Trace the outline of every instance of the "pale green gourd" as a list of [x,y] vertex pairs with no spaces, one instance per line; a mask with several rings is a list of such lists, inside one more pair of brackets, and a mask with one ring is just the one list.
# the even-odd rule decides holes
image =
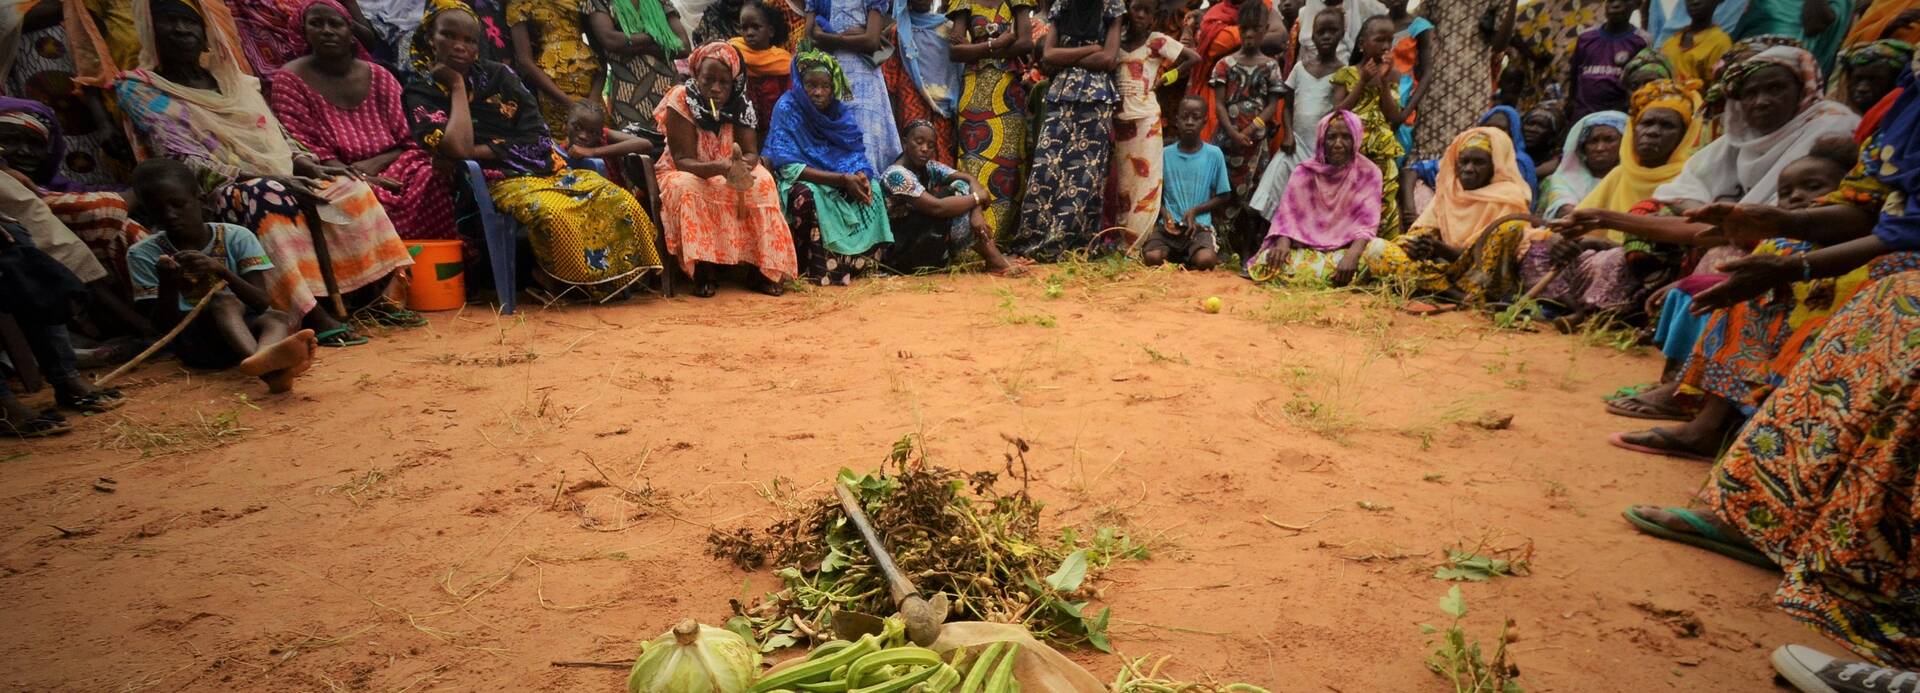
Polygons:
[[636,661],[630,675],[627,689],[629,693],[744,693],[750,689],[760,662],[758,649],[740,635],[724,629],[711,627],[687,620],[643,646],[643,651]]

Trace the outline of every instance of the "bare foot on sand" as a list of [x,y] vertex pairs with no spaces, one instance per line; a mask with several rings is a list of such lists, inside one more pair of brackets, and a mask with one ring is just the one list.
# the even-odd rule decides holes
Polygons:
[[290,391],[296,378],[310,370],[318,345],[314,330],[304,329],[273,345],[270,349],[278,349],[285,346],[297,355],[298,360],[284,368],[258,376],[268,385],[270,393],[282,393]]
[[[302,360],[310,358],[310,354],[304,346],[299,334],[297,333],[263,348],[240,362],[237,367],[239,371],[249,376],[262,377],[269,373],[289,368]],[[306,340],[311,341],[313,337],[309,335]]]

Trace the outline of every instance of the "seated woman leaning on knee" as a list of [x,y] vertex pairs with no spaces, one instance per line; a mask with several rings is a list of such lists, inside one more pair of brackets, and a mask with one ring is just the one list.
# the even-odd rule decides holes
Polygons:
[[[567,168],[557,159],[547,125],[534,98],[515,73],[503,64],[479,57],[480,22],[466,6],[447,0],[435,0],[418,30],[411,48],[415,69],[406,86],[402,102],[411,123],[413,137],[441,158],[479,161],[496,207],[526,227],[540,269],[535,275],[558,293],[581,291],[591,300],[604,301],[620,295],[649,272],[660,270],[653,223],[631,194],[591,170]],[[504,294],[513,287],[497,287]]]
[[785,292],[781,282],[797,276],[797,262],[791,232],[781,212],[779,190],[771,173],[761,165],[755,127],[758,116],[746,95],[742,61],[733,47],[716,41],[697,48],[689,59],[694,78],[668,92],[654,112],[655,120],[667,136],[668,147],[657,168],[667,248],[695,283],[694,295],[705,298],[716,294],[718,266],[747,265],[754,269],[753,287],[762,293],[777,296]]

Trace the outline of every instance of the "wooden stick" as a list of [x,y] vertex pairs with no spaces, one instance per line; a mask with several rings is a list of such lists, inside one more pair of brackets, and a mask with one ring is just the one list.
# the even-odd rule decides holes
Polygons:
[[104,387],[139,365],[172,341],[209,305],[213,297],[225,289],[228,285],[226,280],[216,280],[213,286],[172,329],[129,361],[94,382],[94,387]]
[[304,207],[303,215],[308,223],[311,237],[314,247],[317,264],[322,277],[323,285],[328,293],[336,316],[339,320],[346,321],[349,317],[332,267],[330,249],[325,239],[322,221],[316,207]]
[[601,668],[618,669],[629,669],[633,667],[634,661],[578,661],[556,660],[550,662],[550,666],[561,667]]
[[1552,269],[1524,294],[1519,303],[1534,300],[1551,283],[1555,280],[1562,271],[1564,267],[1556,267]]

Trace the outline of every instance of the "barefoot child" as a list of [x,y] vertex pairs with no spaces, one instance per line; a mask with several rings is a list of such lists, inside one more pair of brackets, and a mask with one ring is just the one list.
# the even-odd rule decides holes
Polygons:
[[1261,2],[1245,2],[1240,5],[1237,20],[1242,42],[1239,50],[1215,63],[1209,83],[1217,95],[1218,143],[1225,155],[1236,203],[1222,214],[1231,247],[1241,258],[1250,257],[1266,229],[1267,220],[1256,213],[1245,211],[1267,162],[1270,127],[1282,116],[1280,97],[1285,89],[1285,78],[1277,61],[1261,52],[1260,45],[1268,26],[1268,8]]
[[1400,233],[1405,223],[1410,223],[1411,209],[1403,210],[1398,161],[1405,152],[1395,133],[1395,128],[1405,120],[1399,106],[1397,87],[1399,81],[1388,54],[1392,46],[1394,22],[1384,14],[1367,18],[1358,34],[1353,64],[1334,72],[1332,97],[1335,109],[1351,111],[1360,116],[1365,129],[1365,136],[1360,148],[1361,154],[1373,161],[1383,174],[1380,238],[1391,239]]
[[1204,142],[1201,135],[1205,127],[1207,102],[1199,95],[1189,95],[1182,100],[1174,120],[1178,141],[1164,149],[1165,205],[1156,229],[1141,243],[1142,259],[1147,266],[1156,266],[1169,261],[1181,263],[1192,269],[1209,270],[1218,263],[1218,244],[1211,217],[1212,212],[1225,210],[1231,201],[1231,188],[1224,152],[1217,146]]
[[218,280],[228,284],[171,344],[176,355],[189,367],[213,369],[237,368],[245,374],[261,378],[273,393],[290,391],[294,379],[310,368],[318,344],[312,329],[292,332],[293,318],[270,306],[264,273],[273,266],[253,232],[236,225],[204,222],[195,176],[185,164],[173,159],[156,158],[140,163],[132,173],[141,206],[154,221],[153,234],[131,247],[127,256],[137,305],[144,309],[159,329],[171,329]]

